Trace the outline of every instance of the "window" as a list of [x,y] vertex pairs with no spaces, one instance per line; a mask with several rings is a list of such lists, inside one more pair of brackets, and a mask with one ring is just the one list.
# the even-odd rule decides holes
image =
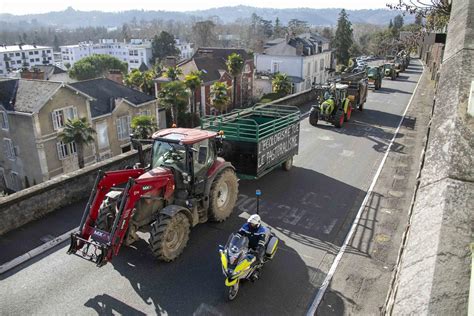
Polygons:
[[50,52],[51,54],[51,50],[47,50],[48,55]]
[[318,69],[317,71],[318,67],[318,63],[316,59],[315,61],[313,71],[313,73],[317,73]]
[[141,111],[140,111],[138,115],[151,116],[151,110],[143,110]]
[[34,54],[37,55],[39,54],[39,51],[34,51]]
[[38,58],[36,58],[35,61],[38,62],[41,60]]
[[4,137],[4,150],[5,154],[10,160],[14,160],[15,158],[15,151],[12,140]]
[[2,129],[6,130],[10,129],[9,128],[8,116],[6,112],[2,111],[0,111],[0,124]]
[[279,63],[275,62],[272,62],[272,73],[276,73],[279,72]]
[[107,126],[107,122],[103,121],[105,122],[103,122],[96,124],[96,131],[97,135],[98,147],[100,149],[108,148],[109,146],[108,131]]
[[57,146],[58,156],[59,160],[62,160],[73,154],[76,154],[76,146],[74,142],[69,143],[65,143],[61,141],[62,142],[57,142]]
[[29,55],[33,55],[33,52],[31,51],[30,50]]
[[73,119],[78,117],[76,108],[71,106],[71,107],[64,108],[56,110],[55,109],[52,113],[53,126],[54,130],[59,130],[57,129],[63,128],[68,119],[72,120]]
[[130,116],[121,116],[123,117],[119,117],[116,122],[117,127],[117,131],[118,139],[121,140],[126,140],[129,138],[130,132]]
[[30,59],[30,62],[34,62],[34,59]]
[[320,71],[323,71],[324,69],[324,59],[321,59],[320,62]]
[[15,53],[15,56],[20,56],[20,53]]

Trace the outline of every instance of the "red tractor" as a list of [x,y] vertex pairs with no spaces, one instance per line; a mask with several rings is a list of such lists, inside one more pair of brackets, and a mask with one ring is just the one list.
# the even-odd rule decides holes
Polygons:
[[101,267],[117,255],[122,244],[129,245],[138,239],[137,231],[150,233],[149,244],[154,255],[163,261],[172,261],[180,255],[187,244],[191,227],[209,220],[220,222],[228,218],[231,214],[235,205],[238,193],[238,180],[233,166],[217,155],[220,139],[218,133],[197,129],[171,128],[156,132],[148,142],[152,143],[151,154],[151,163],[145,167],[141,142],[132,139],[132,143],[139,152],[140,163],[132,169],[119,170],[99,173],[84,213],[78,232],[71,235],[71,244],[67,254],[74,254],[91,261]]

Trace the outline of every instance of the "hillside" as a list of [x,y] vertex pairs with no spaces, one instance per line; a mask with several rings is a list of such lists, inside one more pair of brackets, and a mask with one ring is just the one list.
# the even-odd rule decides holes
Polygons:
[[[258,15],[265,19],[274,21],[278,17],[282,23],[286,24],[291,18],[306,21],[311,25],[322,26],[336,25],[340,9],[311,9],[307,8],[289,9],[273,9],[244,6],[235,6],[233,7],[222,7],[199,11],[180,12],[135,10],[119,12],[79,11],[70,7],[66,10],[41,14],[20,15],[0,14],[0,24],[6,25],[25,24],[48,26],[72,28],[92,26],[105,26],[109,27],[120,26],[124,23],[129,23],[133,20],[137,21],[165,20],[172,20],[184,22],[191,22],[209,18],[218,19],[224,23],[233,22],[238,19],[249,19],[253,13]],[[352,23],[367,23],[379,25],[384,25],[398,13],[394,11],[383,9],[348,10],[349,17]],[[411,18],[407,17],[409,23]]]

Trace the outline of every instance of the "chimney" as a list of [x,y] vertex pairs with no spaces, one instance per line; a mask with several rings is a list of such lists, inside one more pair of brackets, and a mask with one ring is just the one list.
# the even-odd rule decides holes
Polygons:
[[22,79],[27,79],[44,80],[45,78],[45,72],[37,68],[35,68],[30,71],[31,70],[22,70],[20,75]]
[[177,58],[174,56],[167,56],[163,64],[165,68],[174,67],[175,67],[177,63]]
[[110,70],[109,70],[106,76],[106,78],[122,85],[123,85],[123,75],[121,71],[116,69],[112,69]]

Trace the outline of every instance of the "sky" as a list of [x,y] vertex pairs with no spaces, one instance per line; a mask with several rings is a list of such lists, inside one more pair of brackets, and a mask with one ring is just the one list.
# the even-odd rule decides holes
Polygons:
[[65,10],[69,6],[76,10],[87,11],[95,10],[113,12],[137,9],[152,10],[179,11],[188,11],[201,10],[218,7],[226,6],[245,5],[266,8],[293,8],[297,7],[316,8],[335,8],[358,9],[369,9],[386,8],[386,3],[399,2],[394,0],[365,0],[361,1],[353,0],[334,0],[330,1],[316,0],[299,0],[296,4],[286,0],[228,0],[224,1],[210,0],[176,0],[174,1],[164,0],[75,0],[59,1],[55,0],[0,0],[0,13],[9,13],[19,15]]

